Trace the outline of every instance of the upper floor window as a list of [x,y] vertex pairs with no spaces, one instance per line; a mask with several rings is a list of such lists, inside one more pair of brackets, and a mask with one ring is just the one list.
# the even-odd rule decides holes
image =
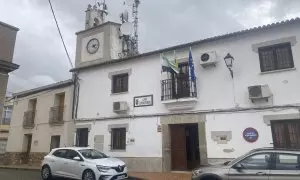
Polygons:
[[281,44],[278,44],[270,46],[264,47],[262,47],[258,49],[259,55],[261,72],[273,71],[276,70],[292,68],[294,67],[293,57],[290,43],[285,43]]
[[114,75],[112,78],[112,93],[116,93],[127,92],[128,90],[128,73],[124,73],[126,74],[122,74]]

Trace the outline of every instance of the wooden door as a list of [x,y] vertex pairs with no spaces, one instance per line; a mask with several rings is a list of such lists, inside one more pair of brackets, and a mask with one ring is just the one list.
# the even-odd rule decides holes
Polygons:
[[180,125],[171,125],[171,154],[172,170],[185,170],[187,169],[187,165],[186,146],[185,127],[186,126]]
[[285,121],[287,120],[283,121],[275,121],[271,122],[272,133],[273,137],[274,147],[279,148],[288,148],[299,149],[300,147],[300,122],[299,120]]

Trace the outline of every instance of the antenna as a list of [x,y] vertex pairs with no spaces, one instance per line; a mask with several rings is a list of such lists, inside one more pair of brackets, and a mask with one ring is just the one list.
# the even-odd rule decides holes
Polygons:
[[138,47],[138,9],[140,2],[140,0],[126,0],[125,2],[124,0],[124,5],[128,4],[128,6],[132,7],[132,13],[133,21],[129,23],[129,14],[127,10],[125,9],[123,13],[120,14],[120,17],[122,24],[120,28],[122,41],[122,52],[118,54],[120,58],[131,56],[133,56],[139,54]]
[[98,5],[101,19],[102,23],[106,22],[105,21],[105,16],[109,15],[108,14],[108,10],[107,12],[108,8],[107,5],[105,1],[106,0],[101,1],[103,2],[97,2],[96,4]]
[[134,47],[133,46],[134,52],[135,54],[139,54],[138,47],[138,19],[139,21],[138,16],[138,9],[140,2],[140,0],[134,0],[132,14],[134,19],[133,24],[134,22],[134,35],[133,39],[134,41],[133,45]]

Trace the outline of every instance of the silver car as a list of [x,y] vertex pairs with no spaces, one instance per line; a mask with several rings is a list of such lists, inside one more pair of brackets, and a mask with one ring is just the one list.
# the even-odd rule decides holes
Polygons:
[[222,165],[206,167],[198,169],[193,171],[192,180],[300,180],[300,150],[283,149],[269,148],[263,148],[259,149],[255,149],[238,158],[231,161],[226,162]]

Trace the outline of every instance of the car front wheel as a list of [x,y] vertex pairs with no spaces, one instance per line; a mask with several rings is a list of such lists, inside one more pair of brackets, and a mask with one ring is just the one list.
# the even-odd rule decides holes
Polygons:
[[45,165],[45,167],[44,165],[41,171],[41,173],[43,180],[48,180],[52,179],[52,177],[51,170],[49,166]]
[[95,176],[94,172],[90,170],[85,170],[82,177],[82,180],[95,180],[96,179]]

